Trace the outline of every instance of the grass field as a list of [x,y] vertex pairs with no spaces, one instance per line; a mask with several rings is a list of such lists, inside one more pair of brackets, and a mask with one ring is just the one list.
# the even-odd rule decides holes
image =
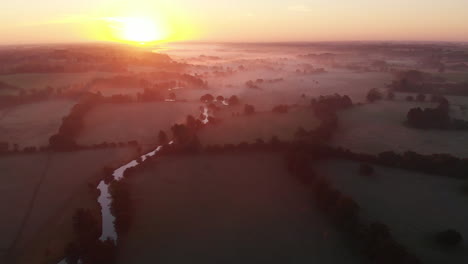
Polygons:
[[361,263],[348,250],[346,244],[322,216],[312,208],[308,192],[288,175],[281,155],[261,153],[240,153],[236,154],[165,157],[130,179],[131,191],[136,207],[134,221],[128,236],[121,240],[119,263],[260,263]]
[[62,122],[62,118],[67,115],[68,115],[75,102],[70,100],[49,100],[36,103],[26,104],[0,110],[0,142],[7,142],[10,144],[18,144],[20,148],[32,146],[40,147],[48,145],[48,141],[50,137],[57,132]]
[[244,141],[251,143],[260,138],[268,142],[273,136],[277,136],[280,140],[288,141],[293,140],[298,127],[302,127],[307,130],[311,130],[318,126],[319,122],[310,108],[302,107],[291,109],[289,113],[285,114],[279,114],[271,112],[262,112],[256,113],[250,116],[243,115],[237,116],[228,116],[232,110],[228,107],[223,110],[221,123],[204,127],[199,133],[199,137],[202,144],[236,144]]
[[[0,209],[4,212],[9,211],[1,219],[1,228],[0,249],[4,251],[9,258],[9,261],[0,259],[0,263],[41,263],[45,260],[51,261],[62,257],[64,247],[72,238],[72,216],[77,208],[90,208],[96,211],[97,218],[100,214],[100,207],[87,184],[97,180],[103,166],[118,166],[129,160],[137,152],[132,148],[111,149],[83,151],[70,153],[38,153],[34,154],[6,156],[0,158],[0,182],[1,190]],[[48,250],[50,255],[45,255]]]
[[463,144],[468,141],[468,131],[460,131],[423,130],[406,127],[404,124],[408,110],[417,106],[425,107],[430,107],[433,105],[426,103],[392,102],[377,102],[379,103],[369,104],[354,108],[340,113],[339,118],[340,127],[335,136],[333,142],[334,145],[345,147],[357,152],[372,153],[373,154],[391,150],[401,152],[410,150],[425,154],[442,153],[447,153],[466,158],[468,157],[468,148]]
[[[424,263],[468,263],[468,255],[466,238],[468,234],[468,228],[466,224],[468,220],[468,212],[466,208],[468,197],[459,190],[464,183],[464,181],[427,175],[396,169],[377,167],[375,177],[364,177],[359,175],[357,163],[336,160],[322,162],[316,167],[320,175],[324,175],[330,179],[333,185],[346,194],[351,195],[362,208],[363,213],[372,219],[386,223],[390,228],[397,241],[408,247],[409,250],[419,256]],[[451,228],[458,230],[466,240],[460,248],[445,251],[438,248],[433,241],[433,234]]]
[[153,103],[110,104],[99,106],[93,109],[86,115],[85,119],[83,132],[79,137],[78,142],[84,144],[92,144],[106,142],[125,142],[135,140],[143,144],[154,144],[158,143],[158,134],[160,130],[164,130],[169,134],[171,126],[177,123],[185,123],[187,115],[199,116],[201,103],[183,103],[161,102]]

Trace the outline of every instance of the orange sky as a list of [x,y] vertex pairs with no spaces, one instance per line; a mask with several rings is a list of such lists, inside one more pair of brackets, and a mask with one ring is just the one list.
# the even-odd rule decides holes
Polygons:
[[[64,1],[48,0],[17,0],[4,2],[0,14],[0,43],[36,43],[102,41],[123,41],[130,35],[131,27],[124,25],[129,18],[144,18],[152,21],[152,25],[139,30],[136,35],[141,36],[147,34],[168,41],[189,40],[212,41],[305,41],[366,40],[468,41],[468,0],[447,0],[443,1],[419,0],[379,0],[318,0],[310,1],[260,0],[162,0],[158,1],[144,0],[71,0]],[[122,28],[127,28],[124,34]]]

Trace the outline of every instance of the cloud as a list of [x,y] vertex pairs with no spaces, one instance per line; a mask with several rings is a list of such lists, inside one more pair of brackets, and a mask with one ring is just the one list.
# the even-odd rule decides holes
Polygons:
[[312,10],[312,9],[304,5],[292,5],[294,6],[290,6],[289,5],[288,10],[298,12],[311,12]]

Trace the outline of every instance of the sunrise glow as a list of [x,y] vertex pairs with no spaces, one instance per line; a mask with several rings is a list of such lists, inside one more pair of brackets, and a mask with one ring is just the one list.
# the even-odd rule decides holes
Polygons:
[[157,23],[156,20],[148,17],[117,17],[115,18],[106,18],[109,22],[108,25],[111,31],[115,37],[115,39],[125,42],[145,43],[165,40],[167,37],[167,29],[163,28],[162,24]]

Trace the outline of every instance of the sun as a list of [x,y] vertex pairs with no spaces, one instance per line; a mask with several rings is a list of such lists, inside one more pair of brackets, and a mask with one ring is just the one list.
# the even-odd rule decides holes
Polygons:
[[121,17],[116,19],[113,21],[119,23],[116,27],[120,33],[120,38],[125,41],[140,43],[146,43],[158,41],[165,39],[165,33],[162,27],[153,19],[145,17]]

